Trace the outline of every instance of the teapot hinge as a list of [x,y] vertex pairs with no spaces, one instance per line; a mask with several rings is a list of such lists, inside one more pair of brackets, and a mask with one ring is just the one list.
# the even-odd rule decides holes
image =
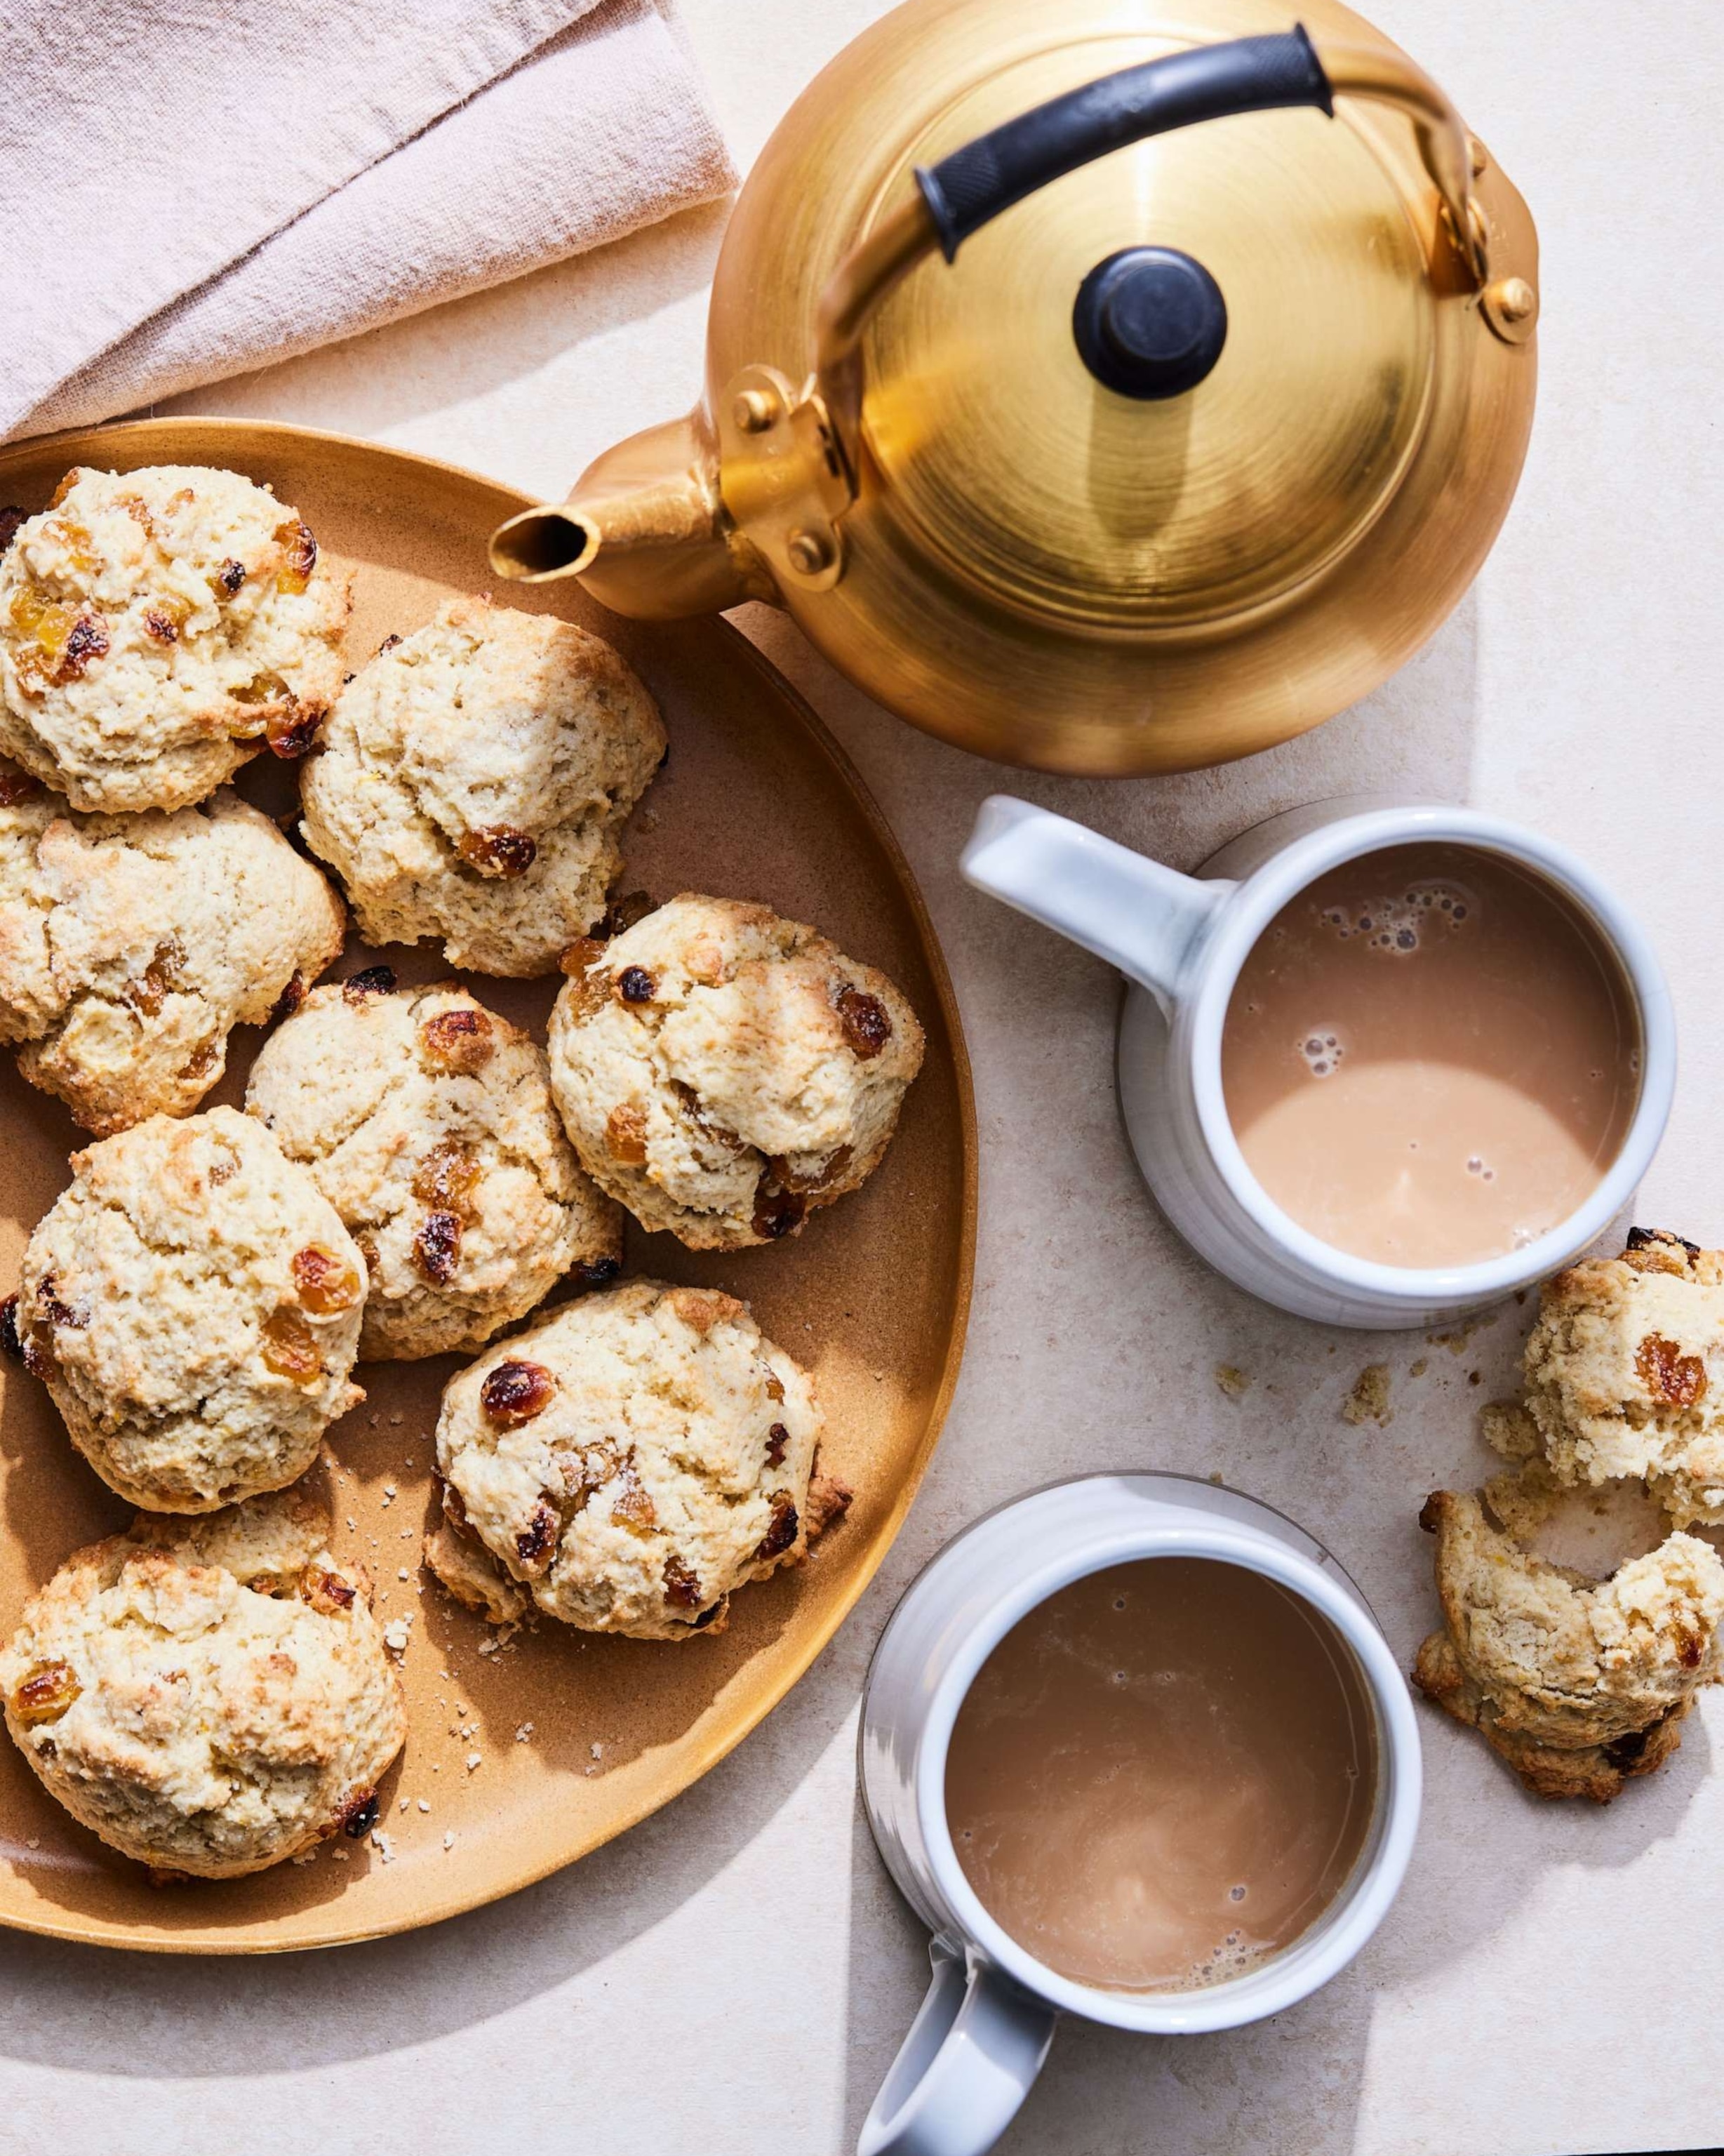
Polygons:
[[844,574],[844,548],[839,520],[855,498],[855,481],[837,430],[812,377],[798,389],[779,369],[752,364],[736,373],[721,392],[715,415],[720,443],[720,488],[727,515],[766,561],[781,585],[813,592],[831,588]]

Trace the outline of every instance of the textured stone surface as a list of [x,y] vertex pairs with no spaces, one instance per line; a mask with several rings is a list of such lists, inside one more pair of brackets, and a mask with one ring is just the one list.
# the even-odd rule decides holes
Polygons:
[[[841,2156],[921,1995],[924,1941],[883,1876],[854,1801],[854,1706],[871,1644],[895,1595],[942,1539],[989,1505],[1051,1476],[1112,1464],[1216,1471],[1287,1510],[1336,1547],[1407,1662],[1436,1614],[1420,1500],[1491,1472],[1473,1410],[1506,1386],[1531,1312],[1509,1309],[1454,1353],[1416,1337],[1331,1335],[1256,1307],[1185,1255],[1142,1195],[1116,1127],[1109,1065],[1116,987],[1105,970],[960,886],[952,862],[977,798],[1003,783],[1188,866],[1260,815],[1317,795],[1386,786],[1473,802],[1530,819],[1578,849],[1633,893],[1674,977],[1686,1065],[1674,1126],[1636,1212],[1704,1243],[1724,1240],[1724,1151],[1707,1076],[1724,1045],[1724,956],[1707,893],[1724,754],[1716,655],[1724,439],[1717,427],[1714,204],[1723,185],[1724,20],[1681,0],[1576,0],[1557,18],[1537,0],[1378,0],[1373,12],[1454,94],[1533,203],[1545,250],[1542,403],[1526,483],[1480,585],[1425,654],[1371,702],[1307,740],[1230,771],[1125,786],[1018,779],[919,738],[867,706],[762,609],[741,618],[845,739],[908,848],[947,943],[976,1058],[985,1157],[977,1306],[963,1383],[929,1480],[890,1560],[820,1664],[749,1742],[673,1807],[572,1871],[500,1906],[414,1938],[265,1964],[175,1965],[0,1938],[0,2097],[14,2138],[75,2156],[126,2156],[297,2155],[330,2118],[342,2147],[463,2156],[485,2139],[551,2156],[582,2118],[595,2156]],[[1175,2045],[1067,2025],[1005,2156],[1485,2156],[1706,2145],[1715,2140],[1724,2037],[1709,2002],[1724,1965],[1722,1694],[1691,1717],[1679,1757],[1606,1810],[1538,1804],[1470,1734],[1422,1707],[1429,1776],[1424,1834],[1401,1902],[1364,1958],[1317,1999],[1254,2030]],[[723,223],[715,211],[331,352],[183,401],[187,408],[293,419],[377,436],[554,490],[618,433],[684,408],[697,388],[705,285]],[[687,24],[741,163],[813,69],[875,10],[871,0],[687,0]],[[1394,1420],[1350,1426],[1340,1408],[1362,1367],[1388,1363]],[[1217,1386],[1218,1363],[1254,1377],[1238,1399]],[[524,2061],[559,2059],[559,2093]]]

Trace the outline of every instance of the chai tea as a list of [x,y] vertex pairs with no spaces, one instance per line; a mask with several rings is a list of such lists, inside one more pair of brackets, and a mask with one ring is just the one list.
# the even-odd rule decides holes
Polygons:
[[1634,999],[1615,957],[1574,906],[1536,875],[1498,855],[1451,844],[1390,847],[1335,869],[1298,895],[1265,930],[1240,970],[1224,1023],[1221,1070],[1228,1115],[1250,1171],[1281,1210],[1331,1247],[1394,1266],[1467,1265],[1509,1253],[1559,1224],[1578,1209],[1609,1168],[1626,1137],[1639,1091],[1640,1040]]
[[1083,1984],[1121,1990],[1179,1991],[1247,1973],[1294,1942],[1331,1906],[1362,1851],[1375,1808],[1376,1758],[1372,1710],[1352,1654],[1324,1618],[1279,1584],[1245,1568],[1208,1559],[1167,1557],[1109,1568],[1060,1590],[1021,1620],[983,1664],[956,1718],[945,1778],[947,1816],[958,1860],[976,1894],[1003,1929],[1044,1965]]

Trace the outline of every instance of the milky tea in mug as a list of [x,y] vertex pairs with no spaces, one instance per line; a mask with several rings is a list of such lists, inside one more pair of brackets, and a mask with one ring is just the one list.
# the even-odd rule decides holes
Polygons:
[[1362,1678],[1349,1650],[1326,1619],[1295,1594],[1250,1568],[1213,1559],[1172,1557],[1137,1560],[1093,1573],[1057,1591],[1024,1616],[983,1663],[957,1712],[948,1750],[945,1791],[947,1820],[959,1865],[988,1913],[1040,1964],[1080,1984],[1120,1991],[1180,1992],[1219,1982],[1259,1967],[1304,1934],[1341,1893],[1363,1851],[1375,1812],[1378,1770],[1373,1717]]
[[1270,1198],[1301,1225],[1332,1247],[1392,1266],[1463,1266],[1501,1255],[1528,1244],[1576,1213],[1611,1166],[1632,1122],[1640,1086],[1641,1041],[1634,1000],[1614,953],[1577,907],[1532,871],[1491,851],[1445,842],[1386,847],[1331,870],[1290,901],[1258,940],[1238,975],[1223,1030],[1222,1076],[1228,1116],[1248,1166]]

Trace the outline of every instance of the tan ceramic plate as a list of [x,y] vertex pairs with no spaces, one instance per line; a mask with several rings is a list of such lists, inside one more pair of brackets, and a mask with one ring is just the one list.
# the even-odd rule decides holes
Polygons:
[[[879,1565],[906,1512],[947,1408],[964,1335],[973,1250],[976,1142],[969,1075],[956,1008],[935,937],[907,866],[856,774],[813,713],[741,635],[718,620],[647,627],[608,617],[571,585],[511,596],[512,603],[558,611],[611,637],[644,678],[664,708],[672,752],[628,835],[625,885],[663,898],[687,887],[763,900],[890,972],[926,1027],[928,1053],[890,1152],[865,1189],[816,1216],[793,1243],[730,1256],[698,1256],[631,1228],[628,1270],[722,1286],[749,1300],[766,1331],[813,1370],[828,1412],[827,1460],[856,1488],[854,1507],[806,1567],[740,1594],[726,1633],[675,1645],[582,1637],[551,1622],[489,1656],[490,1629],[453,1606],[416,1567],[432,1504],[428,1467],[438,1394],[455,1360],[362,1368],[368,1400],[331,1432],[336,1546],[362,1556],[378,1578],[382,1617],[418,1612],[404,1663],[411,1732],[382,1791],[393,1860],[349,1842],[245,1881],[156,1891],[49,1800],[10,1745],[0,1740],[0,1923],[71,1938],[172,1952],[254,1953],[350,1942],[430,1922],[521,1887],[583,1855],[677,1794],[730,1751],[807,1670]],[[351,654],[423,623],[445,595],[484,587],[487,533],[524,499],[475,475],[382,448],[277,426],[195,419],[145,422],[0,451],[0,503],[41,507],[68,465],[221,464],[270,484],[358,573]],[[7,1366],[0,1434],[0,1636],[29,1594],[74,1548],[123,1524],[128,1514],[75,1455],[41,1388]],[[0,1281],[9,1286],[32,1225],[64,1183],[79,1133],[59,1104],[28,1088],[0,1056]],[[556,984],[474,981],[480,993],[540,1033]],[[259,1034],[241,1028],[218,1100],[238,1101]],[[242,787],[273,808],[288,805],[282,768],[250,767]],[[389,954],[405,978],[435,978],[448,970],[432,947]]]

